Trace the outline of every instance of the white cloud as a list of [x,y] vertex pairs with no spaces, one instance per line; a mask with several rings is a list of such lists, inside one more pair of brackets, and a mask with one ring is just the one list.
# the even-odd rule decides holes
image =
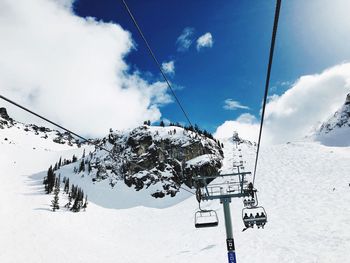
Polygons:
[[[130,73],[124,58],[134,48],[130,33],[116,24],[100,22],[90,18],[84,19],[73,14],[71,9],[73,1],[67,0],[3,0],[0,4],[0,58],[0,80],[1,94],[21,103],[69,128],[85,135],[104,135],[110,127],[114,129],[122,129],[132,127],[141,123],[146,119],[153,121],[159,120],[161,115],[158,107],[172,101],[163,82],[149,83],[136,72]],[[34,121],[29,115],[4,103],[14,117],[24,121]]]
[[168,61],[170,62],[163,62],[161,66],[162,66],[162,70],[166,73],[171,74],[169,75],[174,75],[175,73],[175,65],[174,63],[176,62],[172,61]]
[[197,46],[196,46],[198,51],[203,48],[211,48],[213,45],[213,38],[211,33],[209,32],[206,33],[198,38],[197,41]]
[[187,51],[189,49],[193,42],[193,39],[192,39],[194,31],[194,28],[189,27],[185,27],[180,36],[178,37],[176,42],[177,48],[178,51],[183,52]]
[[[281,143],[301,139],[311,131],[317,123],[325,121],[344,103],[346,95],[350,90],[350,63],[344,63],[328,69],[319,74],[303,76],[298,79],[290,89],[280,96],[275,95],[271,95],[266,108],[265,123],[263,131],[263,140],[267,143]],[[220,136],[231,134],[233,130],[241,130],[240,135],[244,138],[252,137],[249,131],[256,129],[259,123],[251,119],[248,122],[239,118],[234,121],[227,121],[218,128],[216,134]],[[248,125],[243,128],[240,127],[243,125]]]
[[244,113],[246,114],[243,114],[237,119],[233,121],[226,121],[221,125],[219,126],[214,134],[214,137],[219,138],[226,138],[231,137],[234,131],[237,131],[240,137],[247,139],[251,141],[257,141],[259,127],[257,119],[252,115],[248,113]]
[[224,105],[223,108],[227,110],[245,109],[249,109],[249,107],[247,106],[242,105],[240,102],[232,100],[233,99],[227,99],[224,101]]

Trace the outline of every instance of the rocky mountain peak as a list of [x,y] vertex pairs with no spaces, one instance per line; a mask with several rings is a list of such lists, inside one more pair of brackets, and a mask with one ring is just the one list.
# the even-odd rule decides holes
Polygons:
[[331,146],[346,146],[350,145],[350,92],[346,97],[345,102],[327,121],[322,124],[318,130],[315,135],[316,140],[320,141],[326,145]]
[[0,117],[6,120],[9,120],[10,118],[7,112],[6,108],[2,107],[0,109]]
[[349,93],[346,98],[345,105],[346,105],[350,104],[350,93]]
[[350,127],[350,93],[349,93],[346,98],[345,102],[341,108],[335,112],[333,116],[324,123],[321,126],[319,130],[320,133],[328,133],[332,131],[334,129],[345,127]]
[[148,191],[150,195],[156,198],[161,198],[167,196],[175,196],[179,191],[181,185],[192,186],[192,177],[199,174],[206,176],[210,176],[218,172],[222,165],[223,153],[220,142],[190,130],[181,127],[173,126],[163,127],[143,125],[134,129],[126,131],[109,132],[109,135],[98,141],[99,145],[111,152],[108,152],[98,147],[93,152],[82,158],[72,167],[72,171],[85,178],[90,177],[93,184],[107,180],[112,188],[121,183],[133,188],[137,191],[144,190]]

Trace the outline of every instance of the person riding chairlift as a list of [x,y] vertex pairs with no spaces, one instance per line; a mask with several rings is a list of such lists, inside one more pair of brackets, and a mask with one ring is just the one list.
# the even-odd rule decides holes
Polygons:
[[248,215],[247,214],[246,212],[243,218],[244,224],[246,228],[248,228],[250,224],[249,223],[248,221],[247,223],[247,219],[249,219]]
[[254,225],[254,217],[252,213],[250,213],[249,219],[251,219],[249,223],[249,227],[252,227],[253,229]]
[[255,217],[256,221],[255,219],[255,224],[256,224],[259,229],[261,225],[262,227],[262,222],[261,218],[263,218],[258,214],[260,213],[256,213]]
[[266,223],[266,214],[265,216],[264,212],[261,212],[260,218],[262,219],[261,225],[263,229],[264,227],[264,226]]

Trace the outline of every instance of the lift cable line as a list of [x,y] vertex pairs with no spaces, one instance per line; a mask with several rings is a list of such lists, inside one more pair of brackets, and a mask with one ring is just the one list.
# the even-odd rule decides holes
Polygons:
[[[69,133],[70,134],[75,136],[85,142],[92,144],[98,148],[105,151],[109,153],[111,158],[115,161],[119,161],[116,159],[122,160],[126,160],[125,158],[118,156],[117,156],[111,151],[104,147],[103,147],[96,142],[88,139],[60,125],[55,122],[48,119],[48,118],[41,116],[43,115],[38,114],[27,108],[5,97],[0,94],[0,99],[2,99],[15,106],[51,124]],[[129,163],[134,165],[142,169],[143,170],[149,171],[150,170],[138,164],[131,161],[128,161]],[[181,189],[186,191],[192,194],[192,196],[196,194],[191,191],[187,189],[182,187],[181,185],[174,181],[174,183],[178,185]]]
[[265,110],[267,102],[268,91],[269,87],[270,77],[273,59],[274,50],[276,37],[278,26],[279,17],[281,4],[281,0],[277,0],[276,5],[274,21],[273,28],[271,43],[270,49],[268,66],[266,79],[265,88],[264,98],[263,103],[261,119],[259,134],[258,140],[256,157],[255,162],[253,177],[253,185],[254,187],[255,180],[258,161],[260,147],[262,132],[264,122]]
[[160,64],[150,46],[142,31],[137,22],[134,16],[128,6],[125,0],[122,0],[124,6],[138,31],[146,45],[148,50],[150,54],[160,71],[162,76],[167,84],[172,94],[180,108],[188,122],[191,126],[193,126],[190,120],[188,115],[182,105],[170,83]]
[[[161,74],[168,86],[168,87],[172,94],[176,102],[179,106],[186,119],[190,126],[194,127],[189,117],[177,96],[172,87],[170,81],[169,81],[153,51],[151,47],[137,22],[135,17],[131,11],[125,0],[121,0],[127,12],[134,24],[145,44],[149,53],[156,64]],[[208,154],[209,159],[215,164],[215,162],[211,154]],[[196,134],[198,133],[195,129],[194,131]]]
[[[233,174],[219,174],[211,176],[206,176],[202,175],[193,177],[194,184],[199,188],[199,194],[197,194],[201,199],[206,201],[213,200],[219,200],[223,207],[225,223],[228,263],[236,263],[236,254],[233,235],[230,205],[232,198],[244,198],[243,202],[242,217],[245,227],[243,230],[257,226],[257,228],[263,228],[267,222],[267,215],[265,209],[258,204],[257,191],[254,187],[255,178],[260,145],[265,111],[273,57],[276,36],[281,3],[281,0],[276,0],[276,6],[271,44],[266,82],[263,108],[260,127],[258,144],[253,177],[251,172],[244,172],[243,160],[233,161]],[[217,217],[211,216],[213,211],[207,211],[195,212],[195,227],[210,227],[218,225]],[[239,152],[238,156],[242,159],[241,149],[238,149],[239,140],[238,136],[233,136],[233,141],[236,145],[236,150]],[[204,221],[202,214],[206,214],[208,219]],[[216,179],[215,183],[210,182]],[[252,180],[247,179],[252,176]],[[252,213],[256,213],[255,217]],[[217,180],[220,178],[219,183]]]

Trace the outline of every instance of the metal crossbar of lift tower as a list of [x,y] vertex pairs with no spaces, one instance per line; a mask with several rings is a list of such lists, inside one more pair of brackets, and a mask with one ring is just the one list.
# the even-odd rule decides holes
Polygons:
[[250,194],[246,192],[227,193],[217,193],[209,191],[209,192],[205,194],[202,196],[202,200],[219,200],[235,198],[248,197],[250,196]]
[[[192,178],[197,181],[202,181],[203,186],[201,186],[202,190],[202,200],[209,200],[230,198],[241,197],[245,197],[249,196],[249,192],[244,189],[248,182],[244,179],[245,175],[251,175],[251,172],[241,172],[239,173],[223,174],[212,176],[200,176]],[[238,176],[238,181],[227,180],[219,183],[210,183],[209,186],[206,182],[206,179],[214,179],[228,177],[232,177],[234,176]]]
[[223,174],[216,175],[210,176],[199,176],[193,177],[193,180],[199,180],[197,181],[201,180],[210,179],[214,179],[222,177],[234,176],[245,175],[251,175],[251,172],[241,172],[239,173]]

